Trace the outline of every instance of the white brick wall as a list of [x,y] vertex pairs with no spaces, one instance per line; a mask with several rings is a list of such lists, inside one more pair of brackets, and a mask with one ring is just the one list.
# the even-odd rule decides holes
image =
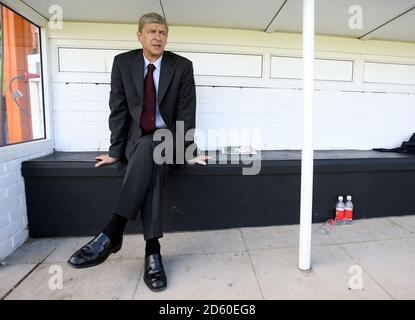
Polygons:
[[109,108],[108,103],[110,87],[109,84],[102,84],[98,85],[92,84],[74,84],[54,83],[52,87],[53,105],[53,119],[56,150],[74,151],[97,150],[101,150],[108,151],[110,132],[109,133],[108,122]]
[[[368,93],[320,90],[315,92],[314,147],[321,150],[328,149],[370,149],[376,147],[390,147],[399,146],[403,140],[407,140],[415,129],[415,94]],[[205,131],[211,128],[253,128],[259,131],[262,137],[262,149],[301,149],[302,131],[302,91],[294,89],[210,88],[198,88],[198,103],[197,126]],[[216,146],[209,144],[208,149]]]
[[[376,147],[395,147],[408,138],[415,130],[415,94],[356,92],[348,92],[328,90],[318,90],[315,95],[315,149],[370,149]],[[297,89],[208,87],[197,86],[197,128],[204,132],[205,140],[198,139],[198,144],[201,149],[214,149],[223,143],[208,138],[208,129],[237,129],[256,129],[261,135],[260,147],[264,150],[271,149],[301,149],[302,129],[302,91]],[[63,151],[108,150],[110,133],[108,126],[109,107],[108,102],[110,88],[108,84],[72,84],[54,83],[53,88],[53,114],[56,149]],[[241,144],[252,142],[248,137],[241,137]],[[237,142],[229,137],[228,144]]]
[[26,160],[39,157],[50,152],[44,152],[31,155],[31,156],[0,163],[0,259],[3,259],[23,244],[28,237],[26,202],[24,182],[23,178],[21,175],[21,163]]

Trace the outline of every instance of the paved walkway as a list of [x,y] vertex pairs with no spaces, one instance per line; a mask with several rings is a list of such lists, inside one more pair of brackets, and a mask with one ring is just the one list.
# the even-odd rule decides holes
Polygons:
[[[335,226],[327,236],[319,232],[320,223],[313,226],[312,272],[303,272],[298,269],[298,225],[196,232],[168,233],[161,239],[163,260],[168,278],[168,288],[162,292],[154,293],[147,289],[142,279],[144,243],[141,235],[125,235],[123,248],[105,263],[93,268],[78,270],[67,265],[66,261],[70,255],[91,238],[70,238],[30,239],[18,250],[5,260],[9,265],[0,266],[0,298],[5,299],[337,299],[415,299],[415,215],[399,217],[359,220],[348,226]],[[55,280],[62,274],[62,289],[56,288],[60,282]]]

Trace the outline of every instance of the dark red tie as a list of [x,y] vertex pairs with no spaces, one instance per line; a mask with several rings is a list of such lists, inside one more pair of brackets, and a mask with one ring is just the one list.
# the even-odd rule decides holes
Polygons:
[[141,113],[140,125],[144,132],[145,133],[149,133],[155,129],[156,105],[156,92],[153,79],[153,72],[155,68],[154,64],[150,64],[146,67],[148,68],[144,83],[144,104],[142,114]]

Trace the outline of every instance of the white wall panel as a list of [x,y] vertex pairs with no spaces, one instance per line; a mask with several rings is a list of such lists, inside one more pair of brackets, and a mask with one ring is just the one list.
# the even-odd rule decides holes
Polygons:
[[[260,78],[262,75],[262,55],[225,54],[213,53],[187,52],[176,52],[187,58],[193,62],[195,75],[208,76],[243,77],[255,77]],[[112,49],[65,48],[58,48],[59,62],[59,72],[105,73],[111,72],[112,63],[114,56],[124,51]]]
[[61,47],[58,49],[59,61],[59,72],[71,72],[94,73],[106,73],[111,72],[111,69],[114,56],[122,52],[121,50],[101,49],[77,48],[65,48]]
[[[315,80],[338,81],[346,81],[350,82],[353,81],[353,61],[326,59],[315,59]],[[271,78],[292,79],[302,79],[303,67],[302,57],[291,57],[273,56],[271,59]]]
[[364,62],[364,82],[377,83],[386,83],[395,84],[414,85],[415,83],[415,65],[414,65],[386,63],[368,62]]
[[195,75],[210,76],[254,77],[260,78],[262,75],[262,56],[260,55],[223,54],[215,53],[182,52],[176,52],[179,54],[187,58],[193,62]]

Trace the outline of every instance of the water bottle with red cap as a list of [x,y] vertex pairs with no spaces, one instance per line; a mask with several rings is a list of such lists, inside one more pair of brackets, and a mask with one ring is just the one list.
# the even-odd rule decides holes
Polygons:
[[353,219],[353,208],[352,197],[351,195],[347,195],[347,200],[345,204],[345,211],[344,218],[345,224],[351,224]]
[[335,220],[333,219],[328,219],[320,228],[320,232],[323,234],[328,234],[331,230],[332,226],[336,225],[335,224]]
[[345,205],[343,201],[343,196],[338,196],[338,202],[336,203],[335,216],[335,221],[336,225],[340,225],[344,224]]

